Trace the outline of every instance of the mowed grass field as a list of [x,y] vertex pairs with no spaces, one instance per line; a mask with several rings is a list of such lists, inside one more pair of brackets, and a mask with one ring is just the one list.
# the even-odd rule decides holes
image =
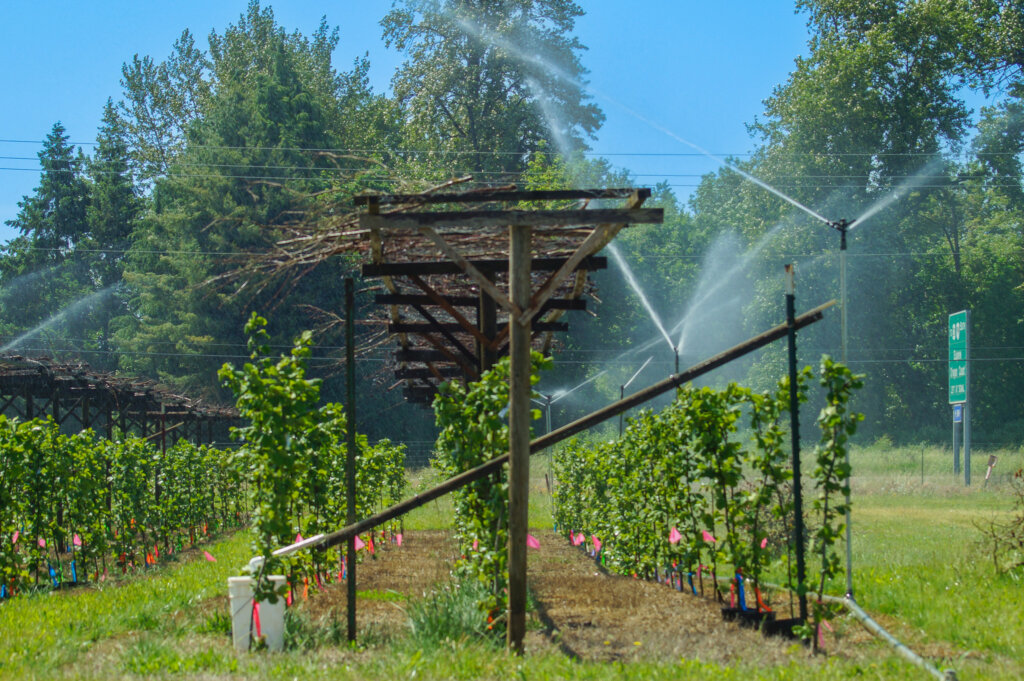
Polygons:
[[[856,639],[856,654],[811,657],[799,643],[789,647],[783,659],[767,664],[754,652],[723,662],[636,656],[627,661],[576,660],[552,645],[521,658],[509,657],[499,648],[480,641],[448,641],[424,649],[399,632],[385,636],[368,627],[355,648],[313,635],[298,651],[236,654],[230,645],[225,581],[250,558],[247,536],[224,536],[204,547],[218,560],[214,564],[195,551],[146,574],[100,586],[23,596],[0,603],[0,678],[135,678],[428,679],[432,678],[615,679],[924,679],[927,673],[904,662],[886,647],[862,635],[858,624],[845,618],[836,625],[836,649]],[[1024,585],[1015,576],[997,575],[977,525],[1005,516],[1013,504],[1006,477],[1024,463],[1021,451],[1001,451],[990,485],[983,486],[985,454],[975,454],[974,485],[967,490],[951,476],[951,453],[937,448],[895,448],[883,446],[854,450],[854,577],[857,600],[888,630],[941,667],[955,668],[961,679],[1024,679]],[[555,542],[551,528],[546,459],[538,456],[533,465],[531,523],[544,542]],[[448,528],[451,507],[443,500],[428,505],[404,519],[407,533]],[[383,594],[403,612],[420,594]],[[430,485],[430,473],[414,475],[413,487]],[[381,590],[361,590],[365,601],[383,599]],[[834,583],[829,591],[841,595],[844,585]],[[921,453],[925,463],[924,483],[920,475]],[[360,569],[373,570],[372,561]]]

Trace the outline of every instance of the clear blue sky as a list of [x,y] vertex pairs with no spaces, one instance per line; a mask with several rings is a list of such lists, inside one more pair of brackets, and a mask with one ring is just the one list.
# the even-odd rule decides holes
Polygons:
[[[577,23],[577,35],[589,49],[583,56],[593,88],[684,138],[718,155],[750,152],[753,143],[744,127],[762,113],[762,101],[788,76],[795,58],[806,51],[806,21],[787,0],[651,0],[629,4],[617,0],[582,0],[586,15]],[[39,0],[32,2],[5,0],[0,4],[0,92],[5,93],[0,118],[0,223],[17,215],[17,202],[38,185],[37,143],[16,143],[8,140],[42,140],[58,119],[77,143],[93,141],[106,98],[120,99],[120,66],[137,53],[162,61],[183,29],[190,29],[204,48],[210,30],[221,32],[245,10],[246,0],[176,0],[168,3],[133,0]],[[667,179],[681,196],[688,196],[699,175],[714,169],[715,164],[630,114],[612,101],[598,98],[608,120],[591,147],[618,166],[629,168],[643,185]],[[323,16],[340,30],[341,40],[334,59],[336,67],[347,69],[356,57],[369,52],[374,89],[388,91],[390,78],[401,57],[381,43],[379,21],[392,4],[388,0],[334,1],[289,0],[271,4],[281,26],[310,34]],[[14,231],[0,224],[0,242],[14,236]],[[643,156],[677,151],[681,156]]]

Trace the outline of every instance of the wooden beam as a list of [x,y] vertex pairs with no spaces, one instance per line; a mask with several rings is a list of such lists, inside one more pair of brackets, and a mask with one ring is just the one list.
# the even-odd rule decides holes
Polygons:
[[453,352],[437,339],[430,334],[426,333],[418,334],[450,361],[455,363],[462,367],[468,379],[474,381],[479,380],[479,374],[476,368],[476,360],[474,358],[472,363],[468,363],[466,359]]
[[498,287],[492,282],[490,277],[485,274],[467,260],[453,248],[434,230],[428,226],[422,226],[418,228],[420,233],[432,241],[441,251],[455,262],[463,272],[475,281],[482,290],[487,292],[494,300],[511,314],[518,315],[520,311]]
[[[363,265],[361,270],[363,277],[386,277],[391,276],[463,274],[462,268],[449,260],[443,261],[389,263],[379,262]],[[475,268],[497,274],[508,272],[507,260],[480,259],[467,261]],[[531,263],[531,268],[534,272],[559,270],[566,263],[568,258],[534,258]],[[592,271],[606,269],[609,263],[606,256],[593,256],[582,259],[577,268]]]
[[538,190],[520,190],[487,192],[482,191],[454,193],[361,195],[352,199],[355,206],[367,205],[372,212],[374,206],[404,203],[437,204],[442,203],[473,203],[507,201],[585,200],[627,198],[635,192],[645,192],[649,197],[651,190],[647,188],[637,189],[631,188],[608,188],[604,189]]
[[[531,298],[529,308],[518,317],[519,323],[524,323],[538,314],[542,306],[555,292],[564,280],[575,269],[577,264],[600,248],[629,222],[622,221],[617,224],[601,224],[580,244],[563,266],[551,276]],[[646,196],[638,193],[631,196],[623,212],[639,211]],[[655,221],[662,222],[662,217]]]
[[414,379],[427,380],[436,378],[442,381],[446,378],[462,376],[463,372],[459,367],[453,366],[435,367],[419,368],[400,368],[395,371],[395,377],[402,379]]
[[[461,324],[453,322],[450,323],[431,321],[427,323],[421,322],[388,323],[388,332],[394,334],[405,333],[456,332],[465,331]],[[568,324],[564,322],[537,322],[533,324],[534,331],[540,332],[545,331],[564,332],[568,330]],[[497,335],[498,345],[509,333],[504,329]],[[488,338],[487,343],[491,345],[492,341]]]
[[452,357],[451,353],[443,353],[437,350],[417,349],[401,349],[394,352],[395,359],[400,362],[436,362],[455,361]]
[[[429,306],[434,304],[433,300],[427,295],[415,294],[377,294],[374,298],[374,303],[380,305],[410,305],[414,304]],[[586,310],[586,301],[581,298],[553,298],[546,302],[541,311],[554,310]],[[473,296],[445,296],[446,302],[454,307],[478,307],[479,299]]]
[[411,282],[428,296],[434,304],[438,305],[450,315],[466,332],[471,334],[476,340],[484,344],[489,343],[490,339],[485,336],[480,330],[454,307],[446,301],[444,297],[431,287],[418,276],[412,275],[408,277]]
[[439,227],[452,228],[489,228],[516,225],[536,227],[561,227],[606,224],[639,224],[663,222],[663,209],[659,208],[641,209],[512,210],[455,211],[411,213],[394,213],[383,215],[359,214],[359,225],[361,229],[421,231],[425,228]]

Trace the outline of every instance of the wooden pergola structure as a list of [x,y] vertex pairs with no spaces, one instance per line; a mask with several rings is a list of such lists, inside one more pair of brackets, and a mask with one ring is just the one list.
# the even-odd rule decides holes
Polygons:
[[126,434],[130,433],[166,444],[167,437],[189,439],[197,444],[212,443],[219,426],[236,421],[238,416],[234,409],[209,405],[158,387],[154,382],[95,371],[83,363],[61,362],[45,357],[28,357],[17,355],[0,355],[0,414],[26,419],[49,416],[60,426],[73,430],[93,429],[96,433],[111,439],[115,428]]
[[[440,383],[454,376],[474,380],[503,354],[510,354],[509,417],[509,557],[508,646],[520,652],[525,631],[527,522],[530,441],[531,351],[535,342],[548,349],[552,332],[566,328],[557,321],[567,309],[579,309],[588,271],[604,265],[593,257],[626,225],[663,222],[663,210],[641,208],[651,191],[643,188],[548,191],[519,191],[506,188],[453,194],[365,196],[356,199],[367,211],[359,215],[359,228],[369,241],[372,263],[363,268],[363,275],[381,277],[388,292],[375,301],[389,308],[390,331],[399,341],[397,377],[406,382],[408,398],[428,401]],[[415,204],[420,208],[471,204],[472,209],[411,211],[382,208]],[[623,206],[589,208],[594,200],[626,200]],[[476,306],[475,321],[459,310]]]

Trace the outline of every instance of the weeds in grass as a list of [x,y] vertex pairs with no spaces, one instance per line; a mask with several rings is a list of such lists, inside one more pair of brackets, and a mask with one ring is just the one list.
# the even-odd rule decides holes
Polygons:
[[488,594],[487,585],[470,580],[448,584],[421,599],[410,604],[408,609],[410,632],[409,642],[415,647],[423,649],[434,649],[446,642],[462,642],[474,640],[499,640],[493,634],[500,623],[493,621],[488,622],[487,617],[481,610],[479,604]]

